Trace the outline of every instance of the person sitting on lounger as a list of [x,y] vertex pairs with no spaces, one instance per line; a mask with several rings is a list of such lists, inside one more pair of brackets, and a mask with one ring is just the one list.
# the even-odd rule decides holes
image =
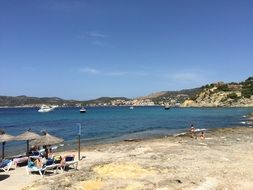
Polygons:
[[62,159],[60,163],[61,165],[65,165],[65,163],[70,161],[74,161],[74,159],[75,155],[73,154],[71,155],[66,155],[62,157]]
[[38,168],[42,168],[43,167],[43,163],[41,159],[40,160],[39,158],[34,161],[36,167]]
[[28,166],[30,167],[33,167],[34,166],[38,168],[42,168],[45,164],[47,161],[48,160],[44,157],[42,158],[36,158],[31,160],[31,158],[28,162]]
[[74,159],[75,157],[75,155],[73,154],[71,155],[67,155],[63,157],[60,163],[62,168],[65,170],[66,167],[72,166],[76,169],[77,169],[78,163],[78,161]]
[[53,159],[54,155],[51,147],[50,149],[49,147],[48,152],[48,158]]

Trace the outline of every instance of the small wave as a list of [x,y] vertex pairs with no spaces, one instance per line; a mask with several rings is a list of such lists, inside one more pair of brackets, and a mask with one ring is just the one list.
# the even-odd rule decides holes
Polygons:
[[196,132],[206,131],[208,129],[203,128],[201,129],[195,129],[195,133]]
[[183,136],[187,134],[186,132],[181,132],[183,133],[178,133],[173,135],[174,137]]

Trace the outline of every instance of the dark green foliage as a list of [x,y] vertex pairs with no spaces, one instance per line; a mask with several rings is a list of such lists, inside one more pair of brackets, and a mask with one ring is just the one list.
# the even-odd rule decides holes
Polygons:
[[201,89],[210,89],[214,87],[216,85],[212,83],[210,84],[208,84],[201,87]]
[[244,81],[246,82],[253,82],[253,77],[249,77],[249,78]]
[[242,83],[243,87],[242,88],[242,96],[246,98],[250,98],[253,94],[253,77],[250,77],[246,80],[244,80],[246,81]]
[[228,97],[225,97],[221,99],[221,102],[223,102],[227,101]]
[[196,100],[198,97],[198,95],[195,96],[190,98],[191,100],[196,101]]
[[235,100],[237,100],[239,98],[236,93],[230,93],[232,94],[228,94],[227,97],[228,98]]
[[230,91],[230,90],[227,84],[222,84],[224,85],[219,85],[217,88],[218,91],[224,91],[225,92]]

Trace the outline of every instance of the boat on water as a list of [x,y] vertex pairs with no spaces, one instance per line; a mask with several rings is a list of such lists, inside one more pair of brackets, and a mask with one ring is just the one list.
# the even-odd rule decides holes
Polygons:
[[134,109],[134,107],[132,106],[128,109]]
[[46,105],[42,105],[38,111],[38,112],[43,113],[52,111],[57,107],[59,107],[55,105],[51,106]]
[[80,110],[80,113],[86,113],[86,110],[83,106]]
[[168,110],[172,107],[168,105],[164,106],[165,111],[166,110]]

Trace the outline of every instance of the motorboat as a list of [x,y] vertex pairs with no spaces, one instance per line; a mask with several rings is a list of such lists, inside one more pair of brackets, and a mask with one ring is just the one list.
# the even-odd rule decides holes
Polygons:
[[134,109],[134,107],[132,106],[128,109]]
[[52,111],[57,107],[59,106],[54,106],[42,105],[38,111],[38,112],[43,113]]
[[86,113],[86,110],[83,106],[80,110],[80,113]]
[[165,110],[169,110],[171,107],[172,106],[166,105],[164,107]]

